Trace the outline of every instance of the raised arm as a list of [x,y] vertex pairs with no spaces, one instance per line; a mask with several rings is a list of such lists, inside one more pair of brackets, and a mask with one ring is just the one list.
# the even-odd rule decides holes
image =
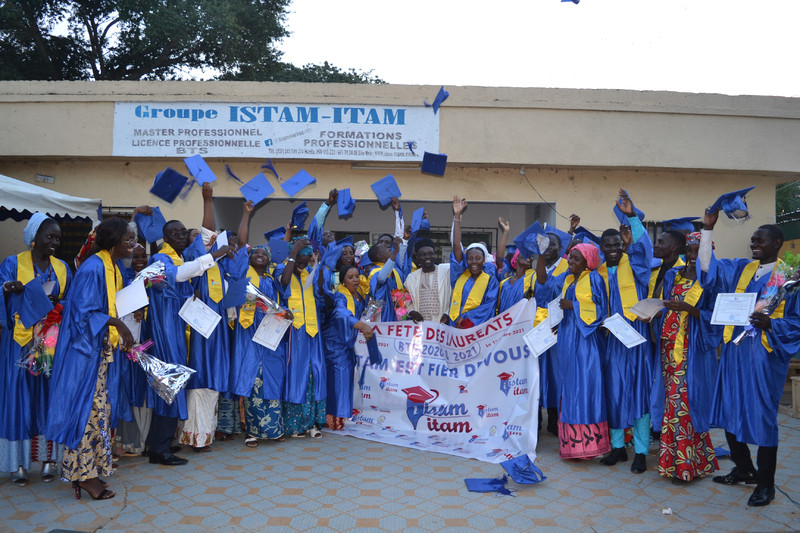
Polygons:
[[499,216],[498,222],[503,230],[499,242],[496,254],[496,260],[498,273],[502,270],[505,260],[505,253],[510,227],[510,223]]
[[461,230],[461,217],[468,204],[467,200],[456,195],[453,199],[453,210],[454,214],[453,227],[452,241],[451,243],[454,256],[457,262],[462,262],[463,258],[463,253],[461,241],[462,237]]
[[214,232],[216,231],[216,225],[213,207],[213,189],[210,183],[207,182],[202,185],[203,209],[202,227]]
[[243,205],[243,210],[239,228],[237,234],[239,247],[246,246],[249,232],[249,224],[252,212],[254,208],[252,201],[246,201]]

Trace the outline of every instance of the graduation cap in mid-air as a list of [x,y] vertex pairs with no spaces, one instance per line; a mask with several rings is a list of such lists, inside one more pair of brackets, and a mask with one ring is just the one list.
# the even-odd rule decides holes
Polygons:
[[432,107],[434,112],[437,113],[440,106],[449,96],[449,92],[445,90],[443,86],[442,86],[437,93],[432,104],[429,104],[426,100],[423,104],[427,107]]
[[371,185],[371,187],[375,193],[381,206],[384,207],[388,205],[392,202],[392,198],[396,197],[398,198],[402,196],[402,194],[392,174],[389,174]]
[[208,182],[212,182],[218,179],[200,154],[197,154],[184,159],[184,162],[190,173],[197,181],[201,185]]
[[440,176],[444,176],[447,159],[447,154],[439,154],[427,152],[424,152],[421,168],[421,172]]
[[309,210],[306,205],[305,201],[295,207],[292,212],[291,221],[291,225],[293,228],[302,229],[304,226],[306,221],[309,214]]
[[149,243],[155,242],[163,238],[163,226],[167,223],[159,207],[152,207],[152,211],[151,215],[146,215],[142,213],[137,213],[134,217],[134,221],[137,225],[140,235]]
[[240,187],[240,191],[245,199],[253,202],[253,205],[260,203],[274,192],[274,188],[263,173],[259,173],[254,177],[242,186]]
[[411,226],[411,234],[417,234],[421,230],[430,230],[430,223],[428,219],[424,218],[425,211],[425,207],[421,207],[413,212]]
[[179,173],[170,167],[167,167],[164,171],[160,172],[155,178],[152,186],[149,191],[168,203],[172,203],[176,198],[188,181],[189,178]]
[[536,221],[516,237],[512,240],[522,256],[527,259],[534,255],[538,254],[539,250],[537,242],[537,235],[544,235],[544,230],[540,223]]
[[720,196],[708,210],[711,214],[721,208],[729,218],[736,220],[745,219],[749,219],[749,211],[745,199],[746,194],[755,187],[753,186],[740,190],[727,193]]
[[337,208],[339,217],[346,217],[352,215],[355,207],[356,201],[351,195],[350,188],[346,188],[338,191],[337,200]]
[[308,186],[316,183],[316,179],[303,169],[302,169],[291,178],[285,182],[281,183],[281,187],[291,198],[297,194],[303,189]]

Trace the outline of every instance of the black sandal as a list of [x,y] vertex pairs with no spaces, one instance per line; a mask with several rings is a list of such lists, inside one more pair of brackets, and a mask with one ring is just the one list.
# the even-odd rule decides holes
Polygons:
[[81,490],[85,490],[90,496],[94,500],[105,500],[114,498],[116,494],[114,491],[109,490],[105,488],[96,496],[91,493],[88,489],[82,486],[79,481],[73,481],[72,485],[75,492],[76,499],[81,500]]

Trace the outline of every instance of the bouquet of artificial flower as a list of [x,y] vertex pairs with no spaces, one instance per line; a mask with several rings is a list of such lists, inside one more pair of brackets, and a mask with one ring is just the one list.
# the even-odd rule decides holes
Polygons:
[[185,386],[195,370],[179,364],[172,364],[166,363],[146,353],[146,349],[153,345],[153,341],[149,340],[134,347],[127,355],[129,359],[139,364],[146,374],[149,383],[160,397],[170,406],[178,394]]
[[133,281],[134,282],[143,279],[145,284],[145,288],[149,288],[153,286],[161,286],[166,281],[165,266],[163,262],[159,261],[155,261],[137,273]]
[[[798,274],[800,274],[800,267],[794,269],[779,258],[766,286],[763,287],[759,295],[755,308],[755,312],[765,314],[769,316],[776,310],[784,299],[787,293],[791,293],[800,288],[798,284]],[[755,337],[759,333],[759,329],[749,323],[740,335],[733,342],[737,345],[747,336]]]
[[391,295],[397,318],[400,321],[408,319],[408,314],[411,303],[411,295],[406,289],[396,289],[391,291]]
[[369,302],[368,302],[361,319],[366,322],[373,322],[380,321],[380,317],[383,306],[384,305],[382,300],[377,300],[373,298],[370,298]]
[[261,292],[252,282],[248,282],[246,289],[246,302],[245,306],[253,305],[262,311],[268,314],[277,314],[282,317],[285,315],[285,310],[276,302]]
[[33,326],[33,338],[28,351],[24,353],[16,365],[28,371],[33,376],[43,375],[50,377],[53,365],[53,359],[56,347],[62,316],[63,306],[59,303],[41,320]]

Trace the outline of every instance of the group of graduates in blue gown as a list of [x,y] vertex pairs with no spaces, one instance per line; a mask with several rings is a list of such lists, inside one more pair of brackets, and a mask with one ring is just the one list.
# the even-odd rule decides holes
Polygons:
[[[572,215],[569,233],[552,228],[503,257],[491,254],[485,242],[462,245],[462,223],[468,200],[454,196],[450,260],[437,265],[437,246],[419,226],[405,226],[399,199],[393,199],[394,233],[383,233],[367,251],[349,238],[339,240],[323,227],[338,194],[334,188],[313,217],[307,233],[288,222],[282,232],[286,256],[275,262],[270,246],[247,244],[253,204],[245,201],[238,230],[225,232],[227,244],[218,243],[211,184],[202,186],[203,216],[198,230],[172,219],[160,227],[160,245],[149,258],[134,224],[110,217],[95,227],[75,263],[76,271],[55,256],[61,233],[56,221],[36,212],[24,230],[27,250],[6,259],[0,266],[3,287],[0,413],[0,462],[17,485],[27,485],[32,461],[42,462],[41,479],[50,481],[59,475],[97,500],[115,496],[104,478],[113,475],[119,455],[147,455],[151,464],[174,466],[188,462],[175,454],[182,444],[201,454],[214,443],[244,432],[246,447],[257,447],[260,441],[322,436],[321,429],[340,430],[351,415],[359,365],[355,349],[360,334],[367,341],[374,335],[364,311],[382,302],[378,321],[396,321],[400,316],[470,329],[525,299],[537,302],[536,325],[547,319],[547,304],[555,300],[563,312],[554,346],[540,356],[541,404],[547,413],[546,429],[556,436],[564,459],[598,458],[608,466],[627,460],[626,435],[633,435],[633,473],[645,472],[651,432],[660,433],[659,475],[685,484],[719,469],[708,429],[724,428],[736,468],[714,482],[756,484],[749,505],[766,505],[773,499],[778,439],[777,410],[790,357],[800,349],[800,304],[793,294],[770,316],[757,312],[750,318],[756,332],[735,343],[743,328],[714,326],[709,322],[717,293],[761,291],[771,278],[784,237],[775,225],[760,226],[751,237],[752,260],[719,260],[712,252],[712,232],[719,211],[706,212],[703,232],[666,230],[652,242],[631,199],[622,189],[615,204],[622,225],[596,236],[579,227],[580,217]],[[51,375],[33,375],[18,364],[35,341],[36,325],[22,324],[31,300],[22,297],[31,283],[40,284],[57,310],[63,308]],[[143,369],[126,355],[134,345],[152,338],[148,353],[166,363],[187,365],[195,373],[169,405],[148,385]],[[244,280],[278,305],[280,318],[292,322],[274,350],[252,340],[260,323],[276,310],[250,299],[232,306],[225,293]],[[147,266],[162,263],[164,278],[147,284],[148,306],[125,317],[116,316],[115,295]],[[178,313],[189,299],[200,300],[222,318],[207,337],[189,328]],[[648,341],[629,348],[600,325],[616,313]],[[651,321],[640,320],[630,309],[645,298],[663,298],[665,309]],[[505,251],[511,224],[501,218],[502,236],[497,250]],[[151,206],[139,206],[134,218],[154,216]],[[760,446],[755,466],[747,443]],[[398,292],[411,296],[398,313]]]

